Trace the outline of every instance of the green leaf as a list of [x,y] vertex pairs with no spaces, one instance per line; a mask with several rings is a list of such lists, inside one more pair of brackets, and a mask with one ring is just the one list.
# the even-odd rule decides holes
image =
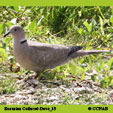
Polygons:
[[89,24],[87,24],[89,23],[85,21],[84,23],[83,23],[89,32],[91,32],[92,28],[93,27]]
[[78,67],[78,71],[80,72],[81,76],[81,80],[83,80],[85,76],[85,72],[84,68],[80,67]]
[[8,45],[8,43],[13,39],[10,37],[6,38],[4,38],[2,42],[2,48],[6,48]]
[[0,48],[0,54],[5,62],[8,56],[5,50],[6,49]]
[[7,38],[4,38],[4,42],[7,44],[13,39],[10,37]]
[[100,86],[103,88],[105,88],[107,83],[105,80],[103,80],[100,82]]
[[6,26],[7,25],[9,29],[13,24],[12,22],[8,21],[7,20]]
[[86,73],[82,73],[81,76],[81,80],[84,80],[85,74]]
[[37,20],[36,19],[32,21],[29,25],[28,29],[32,32],[36,32],[37,28]]
[[111,23],[113,23],[113,17],[111,17],[110,20]]
[[0,23],[0,34],[4,33],[5,28],[5,24],[4,23]]
[[107,44],[107,42],[111,37],[113,35],[109,34],[107,35],[106,36],[104,40],[104,42],[106,42]]
[[72,75],[77,75],[78,71],[77,73],[77,68],[76,64],[72,61],[70,64],[70,70],[68,71],[70,71]]
[[78,28],[77,30],[80,35],[83,33],[83,29],[82,28]]
[[99,16],[100,24],[101,31],[103,31],[103,25],[104,23],[102,18],[100,17],[102,16]]
[[108,70],[110,70],[113,64],[113,58],[111,58],[108,62]]
[[95,83],[96,80],[96,76],[94,75],[92,75],[91,78]]

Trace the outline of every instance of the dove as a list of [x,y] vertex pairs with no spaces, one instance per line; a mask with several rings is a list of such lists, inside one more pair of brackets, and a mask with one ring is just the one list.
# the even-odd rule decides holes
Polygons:
[[26,39],[24,30],[21,26],[17,25],[13,25],[9,30],[4,36],[5,37],[10,34],[12,35],[14,40],[13,41],[13,49],[14,55],[16,59],[17,62],[24,68],[36,72],[36,74],[35,78],[37,78],[40,73],[47,69],[52,69],[58,66],[62,65],[66,63],[70,60],[78,57],[92,54],[96,54],[100,53],[109,52],[109,50],[80,50],[84,47],[80,46],[67,46],[55,44],[42,43],[35,41],[31,41]]

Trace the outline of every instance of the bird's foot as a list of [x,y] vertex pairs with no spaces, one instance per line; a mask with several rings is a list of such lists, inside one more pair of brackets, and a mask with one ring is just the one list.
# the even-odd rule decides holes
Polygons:
[[39,78],[38,77],[38,74],[36,74],[34,78],[35,79]]
[[42,80],[46,80],[46,78],[42,76],[40,78],[38,74],[36,74],[34,78],[35,79]]

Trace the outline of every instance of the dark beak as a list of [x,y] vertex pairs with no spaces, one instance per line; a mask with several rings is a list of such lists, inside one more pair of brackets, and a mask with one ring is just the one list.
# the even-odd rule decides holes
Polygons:
[[3,36],[5,37],[11,33],[9,32],[8,32]]

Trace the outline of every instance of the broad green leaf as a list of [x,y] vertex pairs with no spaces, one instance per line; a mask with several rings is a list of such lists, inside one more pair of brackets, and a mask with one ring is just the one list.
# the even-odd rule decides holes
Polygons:
[[8,45],[8,43],[13,39],[10,37],[6,38],[4,38],[2,42],[2,48],[6,48]]
[[5,28],[5,24],[4,23],[0,23],[0,34],[4,33]]
[[82,64],[85,60],[86,59],[82,58],[79,60],[80,64]]
[[37,28],[37,20],[36,19],[32,21],[29,25],[28,29],[32,32],[36,32]]
[[13,39],[10,37],[7,38],[4,38],[4,42],[7,44]]
[[5,50],[6,49],[0,48],[0,56],[2,56],[3,60],[6,61],[8,55],[7,54]]
[[83,23],[89,32],[91,32],[92,28],[93,27],[89,24],[87,24],[89,23],[85,21],[84,23]]
[[83,33],[83,29],[82,28],[78,28],[77,30],[80,35]]
[[8,27],[9,28],[13,25],[15,25],[11,22],[9,21],[8,20],[6,24]]

